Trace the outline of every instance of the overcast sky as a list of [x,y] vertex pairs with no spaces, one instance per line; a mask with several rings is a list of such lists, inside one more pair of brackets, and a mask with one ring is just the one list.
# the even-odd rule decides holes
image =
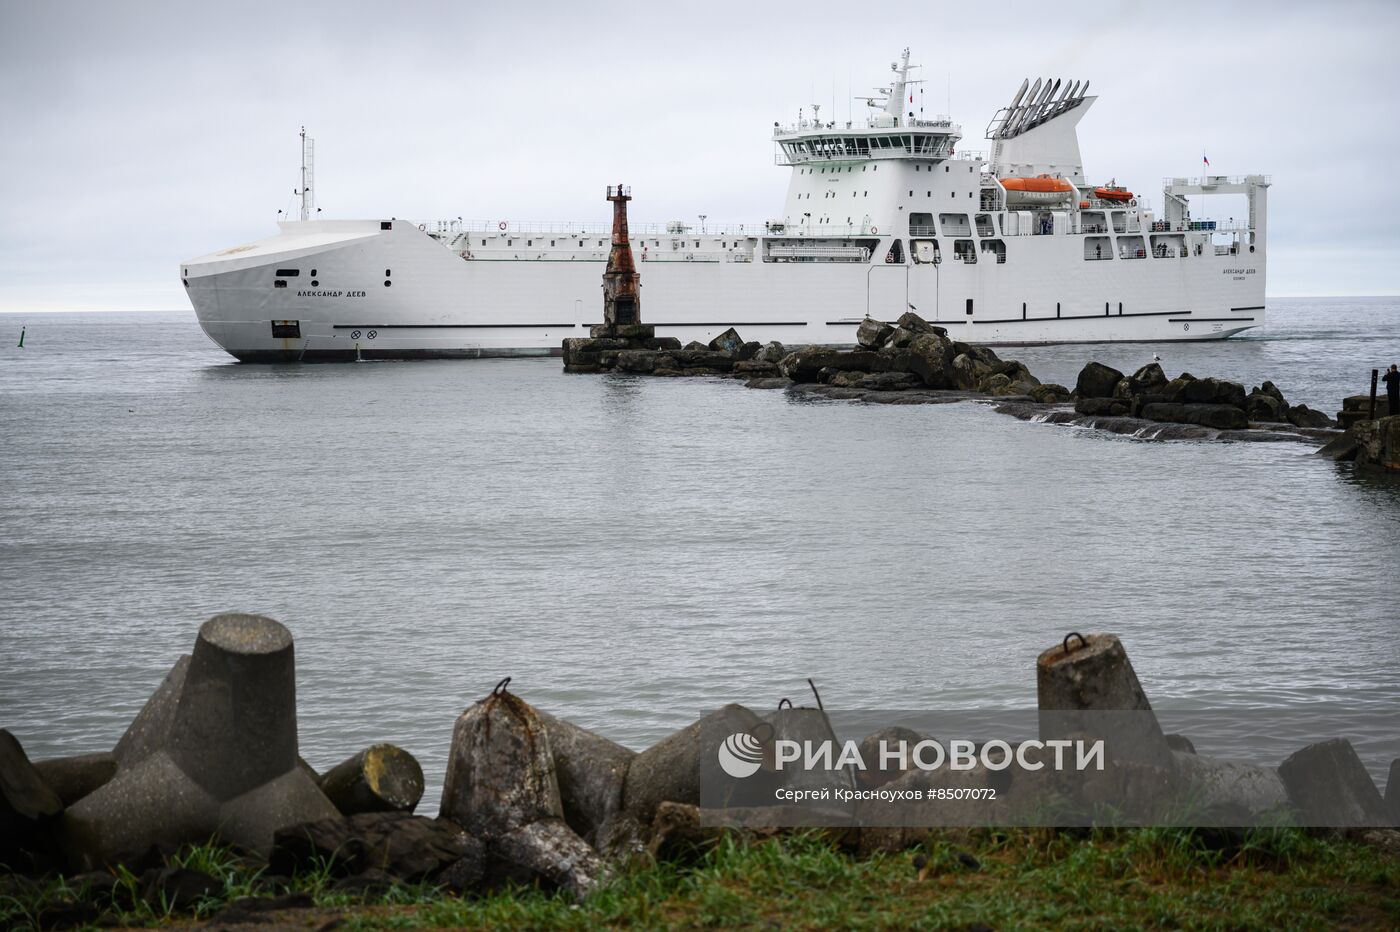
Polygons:
[[[1028,75],[1088,79],[1099,99],[1079,127],[1089,180],[1115,178],[1159,204],[1162,176],[1200,173],[1203,151],[1215,173],[1271,173],[1269,294],[1400,294],[1397,89],[1400,85],[1400,3],[1010,3],[735,3],[612,5],[584,2],[199,2],[160,3],[0,0],[0,310],[187,308],[177,271],[180,260],[273,234],[278,210],[293,208],[301,123],[317,141],[316,179],[323,216],[605,221],[604,186],[621,178],[634,188],[633,217],[640,221],[758,222],[779,214],[789,170],[774,166],[771,127],[815,101],[844,121],[850,93],[868,94],[906,44],[923,68],[925,113],[951,112],[964,129],[964,148],[983,149],[986,122]],[[1221,220],[1241,209],[1222,202]]]

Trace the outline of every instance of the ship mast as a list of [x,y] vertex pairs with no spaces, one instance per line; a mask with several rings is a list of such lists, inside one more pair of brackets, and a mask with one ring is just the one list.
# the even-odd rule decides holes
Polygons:
[[293,192],[299,195],[301,200],[300,211],[300,221],[308,221],[315,207],[314,178],[314,139],[307,137],[304,124],[300,131],[301,145],[301,190]]

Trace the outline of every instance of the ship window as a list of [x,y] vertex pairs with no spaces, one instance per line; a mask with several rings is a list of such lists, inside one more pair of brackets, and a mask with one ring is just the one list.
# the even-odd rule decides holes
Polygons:
[[274,288],[287,288],[287,281],[280,279],[274,280]]
[[385,271],[385,276],[386,278],[390,276],[391,274],[391,270],[387,269]]
[[911,197],[913,196],[913,192],[911,189],[909,192],[909,196]]
[[532,247],[533,245],[533,240],[531,239],[532,240],[527,240],[527,247]]
[[950,171],[950,167],[949,166],[945,166],[945,173],[949,172]]
[[551,247],[554,247],[555,245],[555,240],[551,240],[550,243]]
[[931,197],[931,190],[927,191],[926,192],[926,197],[932,198]]
[[974,302],[972,298],[968,298],[966,301],[966,315],[971,316],[974,312]]
[[311,282],[312,287],[319,287],[319,281],[313,279]]
[[315,278],[318,274],[318,270],[314,269],[312,269],[310,275]]
[[955,192],[950,191],[950,198],[955,198]]
[[386,221],[382,221],[380,225],[380,230],[390,230],[392,226],[391,222]]
[[481,246],[485,247],[487,245],[487,241],[485,239],[481,240]]
[[386,279],[383,284],[386,288],[391,286],[391,281]]
[[296,277],[300,274],[298,269],[279,269],[275,272],[277,277]]
[[867,197],[868,197],[868,191],[864,191],[862,196]]

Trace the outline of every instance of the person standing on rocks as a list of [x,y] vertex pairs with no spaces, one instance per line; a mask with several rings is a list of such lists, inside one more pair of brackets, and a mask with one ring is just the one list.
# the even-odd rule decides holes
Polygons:
[[1388,416],[1394,416],[1400,414],[1400,374],[1397,370],[1397,364],[1392,364],[1382,378],[1386,385],[1388,408]]

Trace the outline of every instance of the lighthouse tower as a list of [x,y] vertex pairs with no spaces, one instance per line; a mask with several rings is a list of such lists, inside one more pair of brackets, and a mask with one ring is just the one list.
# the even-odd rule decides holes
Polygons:
[[619,184],[607,188],[607,198],[614,206],[611,249],[606,269],[603,276],[604,306],[604,325],[610,328],[640,324],[639,276],[634,263],[628,237],[627,202],[631,200],[630,187]]

